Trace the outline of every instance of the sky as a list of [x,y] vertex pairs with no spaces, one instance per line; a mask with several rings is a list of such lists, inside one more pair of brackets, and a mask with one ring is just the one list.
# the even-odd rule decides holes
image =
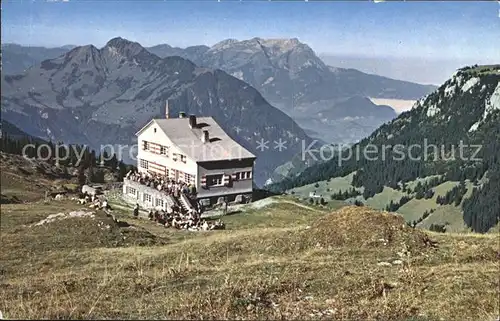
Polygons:
[[101,48],[111,38],[118,36],[149,46],[164,43],[181,47],[203,44],[211,45],[228,38],[243,40],[255,37],[268,38],[297,38],[311,47],[317,53],[323,55],[367,57],[373,58],[388,57],[437,60],[479,60],[490,62],[500,62],[500,4],[495,1],[473,2],[388,2],[376,3],[368,1],[262,1],[250,0],[244,1],[206,0],[202,1],[116,0],[51,0],[43,1],[3,0],[2,5],[2,43],[12,42],[24,45],[55,47],[69,44],[78,45],[92,44]]

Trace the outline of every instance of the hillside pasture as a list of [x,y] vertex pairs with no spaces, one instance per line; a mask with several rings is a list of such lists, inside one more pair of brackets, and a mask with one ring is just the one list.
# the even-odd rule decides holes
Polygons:
[[2,272],[0,276],[0,308],[5,318],[52,319],[304,319],[465,320],[494,320],[498,315],[498,244],[494,235],[430,233],[408,227],[401,216],[364,207],[347,206],[332,212],[317,206],[310,207],[287,197],[276,197],[263,206],[244,205],[240,213],[224,217],[228,230],[201,232],[179,231],[165,228],[147,220],[133,219],[128,211],[114,214],[131,226],[114,226],[103,212],[95,212],[95,217],[73,217],[37,226],[33,225],[54,213],[87,210],[69,201],[59,202],[2,205]]

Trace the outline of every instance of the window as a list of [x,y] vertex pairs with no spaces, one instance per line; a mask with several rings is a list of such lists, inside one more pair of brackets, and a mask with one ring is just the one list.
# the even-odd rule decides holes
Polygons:
[[252,172],[250,171],[245,171],[247,172],[243,172],[237,173],[237,179],[245,180],[247,179],[251,179],[252,177]]
[[180,155],[180,159],[182,163],[183,161],[185,164],[187,159],[185,155]]
[[127,194],[134,195],[135,197],[136,193],[136,189],[131,187],[127,187],[126,190]]
[[172,156],[173,161],[177,161],[177,154],[173,153]]
[[146,169],[148,169],[148,161],[143,159],[140,159],[140,167]]
[[185,173],[185,182],[189,184],[194,184],[194,176],[189,174]]
[[218,174],[220,175],[207,175],[206,178],[207,186],[223,186],[223,174]]
[[156,199],[156,206],[158,207],[162,207],[162,209],[164,205],[164,201],[161,199]]
[[155,129],[154,127],[154,133],[158,132],[157,131],[156,127]]
[[150,173],[154,175],[158,174],[161,175],[165,175],[166,169],[166,167],[162,165],[158,164],[154,162],[148,162],[147,167],[148,172],[152,172]]
[[160,155],[168,156],[167,153],[167,147],[165,146],[160,146]]
[[178,180],[178,175],[179,177],[178,171],[174,169],[170,169],[170,173],[169,177],[174,180]]
[[150,194],[144,193],[143,197],[143,201],[146,202],[151,202],[152,200],[152,196]]
[[149,142],[145,141],[143,141],[143,150],[149,150]]

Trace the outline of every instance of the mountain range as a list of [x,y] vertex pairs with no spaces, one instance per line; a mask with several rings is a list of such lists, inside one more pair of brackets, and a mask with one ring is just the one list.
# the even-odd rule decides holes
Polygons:
[[[246,83],[222,71],[198,67],[190,61],[177,56],[161,58],[149,52],[138,43],[115,37],[100,49],[90,45],[75,48],[57,58],[46,60],[19,75],[3,75],[2,80],[2,117],[30,135],[54,141],[84,144],[96,149],[105,144],[124,144],[130,146],[135,144],[135,132],[154,117],[165,117],[165,102],[169,100],[170,114],[175,115],[182,111],[191,114],[214,117],[230,136],[258,156],[255,179],[258,184],[262,184],[275,168],[300,152],[301,142],[311,140],[298,125],[287,115],[269,104],[256,90]],[[276,150],[272,143],[280,139],[287,142],[286,149]],[[257,149],[260,140],[267,143],[267,148]]]
[[[241,41],[229,39],[220,42],[210,47],[203,45],[180,48],[164,44],[146,48],[150,52],[162,58],[179,56],[191,61],[199,67],[222,70],[256,88],[268,102],[286,113],[315,138],[335,143],[346,143],[355,142],[367,136],[380,125],[393,119],[396,115],[382,111],[377,116],[367,116],[362,113],[350,115],[352,119],[347,124],[343,118],[329,119],[325,121],[321,114],[342,107],[345,100],[352,97],[363,97],[414,100],[418,99],[434,90],[435,86],[417,84],[364,73],[354,69],[337,68],[326,65],[307,44],[302,43],[297,39],[271,39],[253,38]],[[47,50],[42,50],[37,54],[31,54],[30,59],[24,59],[22,64],[16,61],[17,52],[31,53],[36,52],[38,48],[28,48],[23,50],[13,45],[3,45],[5,72],[24,70],[29,61],[37,61],[41,62],[41,58],[53,58],[57,56],[47,57]],[[53,48],[54,54],[69,50],[70,46]],[[378,111],[378,105],[370,104],[374,113]],[[367,106],[366,101],[359,101],[363,106]],[[351,101],[349,106],[353,106],[355,101]],[[348,130],[355,127],[358,130]],[[20,67],[14,68],[16,64]]]
[[305,103],[349,97],[359,95],[380,98],[418,99],[433,90],[435,86],[427,86],[363,73],[353,69],[336,68],[326,65],[309,46],[296,39],[271,39],[254,38],[242,41],[230,39],[219,42],[211,47],[205,46],[186,47],[186,49],[174,48],[168,45],[158,45],[147,49],[160,57],[175,56],[181,56],[192,61],[199,66],[221,69],[255,87],[270,102],[278,107],[282,104],[284,109],[292,109]]
[[[389,123],[383,125],[362,141],[327,161],[311,166],[298,175],[292,176],[268,188],[275,191],[295,190],[312,184],[316,189],[333,180],[344,183],[343,195],[331,195],[332,199],[343,199],[402,213],[410,224],[426,227],[435,224],[458,230],[468,228],[478,232],[486,232],[498,224],[500,211],[500,65],[475,66],[462,68],[434,92],[417,101],[413,109],[403,113]],[[357,157],[349,157],[349,152],[361,151]],[[334,190],[334,186],[330,185],[328,191]],[[364,153],[369,147],[371,154]],[[353,188],[349,193],[345,187]],[[374,150],[379,152],[373,155]]]
[[23,46],[11,43],[2,44],[1,49],[2,73],[9,74],[19,74],[24,72],[31,67],[36,65],[45,60],[55,58],[68,52],[68,51],[77,46],[69,45],[63,46],[61,47],[49,48],[37,46],[32,47],[30,46]]
[[[161,57],[174,56],[178,55],[190,60],[200,66],[220,69],[248,83],[257,89],[266,100],[292,117],[300,126],[309,131],[314,138],[319,138],[331,143],[348,143],[355,142],[365,137],[382,124],[393,119],[397,114],[387,114],[385,110],[375,117],[368,117],[361,113],[350,115],[354,119],[345,127],[343,118],[328,119],[335,124],[324,121],[320,113],[327,113],[331,109],[340,109],[346,99],[353,97],[363,97],[410,100],[417,100],[437,88],[432,85],[422,85],[364,73],[354,69],[332,67],[325,64],[308,45],[295,38],[289,39],[270,39],[254,38],[242,41],[228,39],[211,46],[194,46],[183,49],[162,44],[147,49]],[[346,130],[351,126],[360,129],[353,131]],[[372,104],[373,111],[377,111],[377,105]],[[357,101],[350,101],[350,107]],[[366,108],[366,101],[360,102]]]

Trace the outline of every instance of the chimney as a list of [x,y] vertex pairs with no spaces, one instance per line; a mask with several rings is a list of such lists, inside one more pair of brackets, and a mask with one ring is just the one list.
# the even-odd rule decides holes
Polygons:
[[209,141],[209,134],[208,130],[203,130],[202,135],[203,133],[202,137],[202,141],[205,143],[208,143]]
[[169,102],[170,101],[166,100],[165,111],[165,118],[167,119],[171,118],[169,116]]
[[191,129],[196,128],[197,124],[197,120],[195,115],[190,115],[189,118],[189,125]]
[[181,111],[180,113],[179,111],[179,118],[185,118],[186,117],[186,113]]

